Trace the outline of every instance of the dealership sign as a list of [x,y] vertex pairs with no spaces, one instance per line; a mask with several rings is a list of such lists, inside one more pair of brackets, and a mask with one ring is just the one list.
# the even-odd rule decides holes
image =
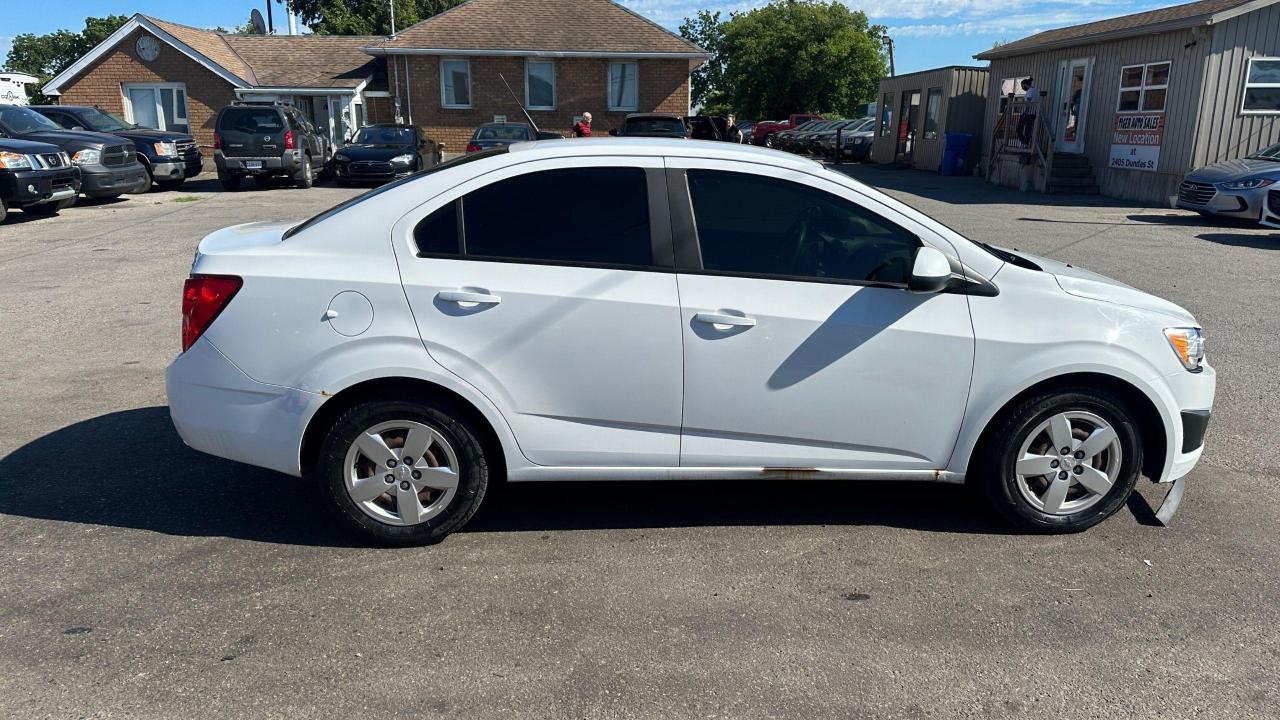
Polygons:
[[1157,168],[1163,138],[1165,123],[1165,115],[1162,111],[1155,113],[1120,113],[1116,115],[1110,151],[1109,167],[1115,169],[1127,169],[1154,172]]

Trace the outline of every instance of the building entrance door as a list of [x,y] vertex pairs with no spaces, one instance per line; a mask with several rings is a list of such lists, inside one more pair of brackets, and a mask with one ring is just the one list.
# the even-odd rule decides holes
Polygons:
[[921,100],[921,94],[919,90],[903,92],[901,110],[899,117],[896,151],[896,156],[899,162],[909,162],[913,159],[916,140],[918,136],[919,113]]
[[[1053,98],[1055,112],[1055,149],[1060,152],[1078,154],[1083,153],[1084,149],[1088,99],[1090,92],[1092,58],[1065,60],[1060,62],[1056,92]],[[1041,104],[1043,109],[1046,104],[1042,99]]]

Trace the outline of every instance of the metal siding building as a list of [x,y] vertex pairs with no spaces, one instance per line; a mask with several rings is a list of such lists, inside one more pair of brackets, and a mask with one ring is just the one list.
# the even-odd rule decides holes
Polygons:
[[[946,132],[967,133],[973,136],[969,151],[971,159],[981,158],[981,144],[988,87],[988,72],[986,68],[951,66],[908,74],[881,78],[878,98],[879,116],[871,152],[872,160],[880,163],[905,162],[917,168],[936,171],[940,169]],[[935,130],[930,134],[925,131],[931,89],[940,94]],[[915,114],[907,113],[907,124],[902,123],[903,108],[911,107],[910,100],[914,92],[918,94]]]
[[[1030,76],[1043,96],[1038,106],[1060,155],[1084,155],[1091,166],[1098,191],[1109,196],[1159,204],[1168,204],[1186,172],[1204,165],[1240,157],[1280,141],[1280,112],[1243,113],[1242,108],[1245,78],[1250,58],[1280,58],[1280,0],[1204,0],[1198,2],[1042,33],[975,56],[990,61],[989,99],[983,133],[991,150],[1000,117],[1003,93],[1011,81]],[[1124,161],[1123,118],[1140,115],[1162,115],[1163,130],[1148,171],[1111,166]],[[1160,69],[1167,63],[1167,78],[1162,107],[1158,112],[1122,107],[1122,92],[1155,95],[1147,85],[1151,68]],[[1072,100],[1070,88],[1083,79],[1084,89],[1078,102]],[[1053,178],[1039,177],[1028,183],[1040,189],[1047,188]],[[1065,142],[1070,127],[1081,129],[1073,142]],[[1141,85],[1121,87],[1146,73]]]

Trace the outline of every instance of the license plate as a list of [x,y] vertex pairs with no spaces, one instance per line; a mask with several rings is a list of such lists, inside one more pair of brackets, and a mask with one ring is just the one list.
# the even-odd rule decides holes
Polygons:
[[245,162],[245,168],[251,170],[262,169],[262,161],[258,160],[250,160]]

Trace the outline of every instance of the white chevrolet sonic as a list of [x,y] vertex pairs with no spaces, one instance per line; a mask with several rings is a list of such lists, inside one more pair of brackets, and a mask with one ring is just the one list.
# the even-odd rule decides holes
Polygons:
[[998,513],[1025,529],[1071,533],[1098,523],[1126,503],[1140,473],[1173,487],[1161,513],[1166,519],[1180,499],[1184,478],[1198,461],[1216,386],[1199,327],[1188,311],[1168,302],[1070,265],[976,243],[897,201],[816,163],[769,150],[723,143],[606,138],[525,143],[466,157],[368,193],[303,222],[247,224],[216,231],[201,242],[183,293],[183,352],[166,371],[171,416],[183,440],[197,450],[315,480],[345,519],[377,541],[396,545],[435,542],[468,522],[495,481],[746,479],[889,479],[974,484]]

